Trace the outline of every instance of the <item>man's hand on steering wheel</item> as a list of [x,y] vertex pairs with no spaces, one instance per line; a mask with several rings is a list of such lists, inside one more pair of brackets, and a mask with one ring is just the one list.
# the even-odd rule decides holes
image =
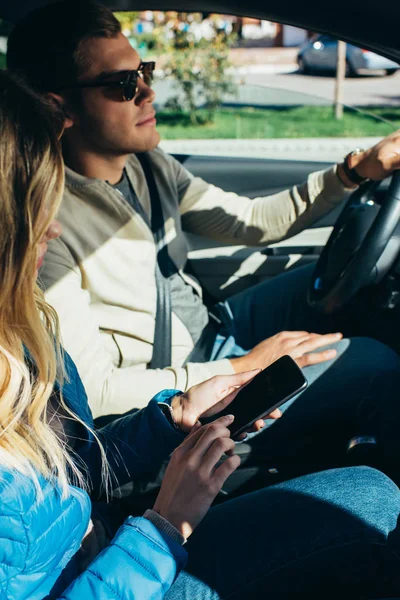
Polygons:
[[[371,180],[380,181],[391,175],[394,171],[400,169],[400,129],[385,138],[372,147],[357,154],[351,156],[349,166],[354,169],[359,176]],[[343,170],[343,164],[338,164],[338,173],[340,178],[347,187],[354,187],[354,182],[349,181]]]
[[[346,186],[355,190],[345,203],[333,230],[317,261],[308,291],[308,303],[315,309],[328,315],[341,310],[364,287],[379,283],[390,270],[400,253],[400,130],[388,136],[371,148],[364,151],[356,150],[347,155],[345,161],[337,166],[337,175]],[[376,191],[381,181],[392,174],[390,185],[376,203]]]

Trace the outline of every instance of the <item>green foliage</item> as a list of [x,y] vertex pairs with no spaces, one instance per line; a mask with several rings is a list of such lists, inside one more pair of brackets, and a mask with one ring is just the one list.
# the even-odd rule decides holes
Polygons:
[[139,13],[134,11],[125,11],[123,12],[115,12],[114,14],[120,23],[123,30],[127,29],[131,31],[132,29],[134,24],[138,18],[139,17]]
[[146,52],[156,52],[158,48],[158,41],[153,33],[141,33],[139,34],[135,34],[134,36],[138,49],[145,45],[146,49]]
[[[166,12],[155,14],[154,29],[152,33],[134,34],[130,39],[131,44],[136,48],[141,56],[146,58],[151,53],[165,73],[175,81],[176,94],[168,103],[169,108],[181,112],[188,111],[192,124],[199,124],[212,122],[217,107],[221,105],[223,94],[234,93],[235,89],[229,70],[230,64],[228,58],[229,48],[235,40],[235,35],[227,36],[218,29],[217,23],[212,22],[215,34],[211,40],[197,39],[193,32],[192,24],[201,22],[202,18],[200,14]],[[123,29],[132,31],[140,16],[138,12],[116,12],[115,15],[120,22]]]
[[6,67],[6,55],[0,52],[0,69],[5,69]]
[[[221,105],[224,94],[229,93],[233,94],[235,90],[232,78],[228,71],[230,65],[228,57],[229,48],[233,40],[215,28],[215,36],[210,40],[203,39],[197,40],[191,31],[190,25],[187,21],[187,15],[180,13],[174,25],[170,30],[172,35],[165,43],[164,53],[166,57],[164,68],[166,75],[171,77],[175,80],[176,94],[168,103],[168,107],[173,110],[183,112],[187,111],[193,124],[203,124],[213,121],[216,109]],[[202,106],[201,111],[198,106]]]

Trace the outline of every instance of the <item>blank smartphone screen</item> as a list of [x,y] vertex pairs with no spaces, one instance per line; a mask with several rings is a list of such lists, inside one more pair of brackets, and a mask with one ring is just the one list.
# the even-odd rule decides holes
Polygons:
[[266,416],[267,414],[306,387],[307,382],[301,370],[290,356],[283,356],[260,373],[245,387],[241,390],[232,402],[221,414],[234,414],[235,420],[230,427],[232,433],[236,433],[246,425],[253,422],[262,415]]

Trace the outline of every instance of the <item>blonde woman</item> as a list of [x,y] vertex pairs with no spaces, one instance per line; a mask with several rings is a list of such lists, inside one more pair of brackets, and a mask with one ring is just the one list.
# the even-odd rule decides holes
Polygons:
[[[60,126],[49,107],[5,72],[0,72],[0,525],[0,598],[13,600],[55,598],[68,600],[117,599],[196,599],[281,597],[329,597],[331,593],[362,594],[399,591],[396,524],[400,509],[399,489],[384,474],[365,468],[336,470],[312,475],[240,498],[208,510],[225,480],[239,464],[227,427],[232,417],[219,418],[211,425],[199,426],[199,415],[212,415],[229,403],[238,387],[254,376],[254,372],[214,378],[178,397],[175,389],[162,392],[143,410],[120,419],[96,434],[83,386],[72,360],[59,349],[57,318],[40,293],[35,280],[49,240],[61,233],[54,217],[62,193],[63,169],[56,131]],[[109,491],[117,478],[120,484],[162,464],[173,451],[156,504],[142,516],[129,516],[116,532],[105,517],[91,518],[93,505],[87,492],[96,497],[102,488]],[[168,407],[176,397],[172,421]]]

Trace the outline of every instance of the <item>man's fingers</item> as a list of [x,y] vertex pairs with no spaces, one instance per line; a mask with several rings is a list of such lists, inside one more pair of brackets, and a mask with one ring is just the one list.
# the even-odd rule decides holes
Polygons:
[[305,337],[310,335],[310,333],[306,331],[285,331],[281,333],[287,338],[296,338]]
[[323,347],[336,343],[342,339],[343,335],[340,333],[336,333],[332,334],[320,335],[316,334],[311,336],[306,340],[299,345],[296,349],[296,353],[301,351],[303,355],[304,354]]
[[265,421],[264,419],[277,419],[281,417],[282,415],[281,411],[279,409],[275,409],[273,412],[268,415],[263,419],[259,419],[254,423],[248,431],[248,433],[252,433],[260,431],[265,427]]
[[331,360],[336,357],[337,353],[336,349],[329,349],[319,352],[314,352],[306,354],[295,359],[298,366],[302,368]]

